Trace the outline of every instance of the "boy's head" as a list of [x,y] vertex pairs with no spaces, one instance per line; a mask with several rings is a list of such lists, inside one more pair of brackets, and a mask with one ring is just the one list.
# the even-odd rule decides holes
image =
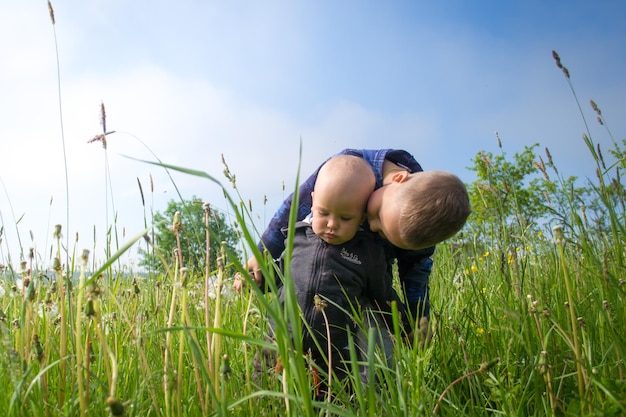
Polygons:
[[320,168],[312,194],[312,229],[322,239],[330,244],[337,245],[345,242],[353,238],[365,217],[365,212],[368,200],[375,187],[375,175],[372,169],[366,161],[359,157],[347,155],[339,155],[330,159]]
[[416,250],[432,246],[452,236],[463,227],[471,211],[467,189],[460,179],[453,174],[441,171],[428,171],[409,174],[407,170],[393,175],[391,182],[384,185],[373,193],[368,204],[367,215],[371,230],[378,233],[397,247]]

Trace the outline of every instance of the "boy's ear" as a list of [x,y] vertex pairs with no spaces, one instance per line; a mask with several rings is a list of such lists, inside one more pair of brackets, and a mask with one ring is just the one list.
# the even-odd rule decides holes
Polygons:
[[392,174],[391,181],[401,183],[405,182],[409,179],[410,173],[407,171],[402,170],[404,171],[398,171]]

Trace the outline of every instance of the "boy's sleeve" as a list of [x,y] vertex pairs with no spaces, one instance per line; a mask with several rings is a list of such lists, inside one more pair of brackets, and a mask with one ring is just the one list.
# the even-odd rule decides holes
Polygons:
[[[293,200],[293,193],[283,201],[283,202],[270,221],[261,238],[257,248],[262,252],[266,247],[273,259],[278,259],[285,248],[285,236],[281,229],[288,228],[290,212]],[[299,190],[299,201],[297,217],[297,221],[303,220],[311,211],[312,200],[311,195],[319,171],[319,167],[311,176],[300,185]]]
[[[396,301],[398,304],[398,308],[403,314],[405,309],[403,304],[393,287],[393,278],[387,266],[387,262],[383,253],[379,247],[371,250],[368,259],[368,274],[367,291],[365,295],[370,301],[375,308],[381,311],[387,312],[391,312],[391,302]],[[378,243],[372,243],[372,245],[378,245]]]
[[[261,239],[257,246],[262,253],[266,248],[274,259],[278,259],[285,248],[284,235],[281,230],[288,227],[290,212],[293,200],[293,193],[285,199],[272,218],[261,237]],[[332,156],[323,162],[299,187],[299,203],[297,217],[296,221],[300,221],[307,217],[311,212],[311,206],[312,202],[311,193],[313,191],[319,170],[329,159],[336,155],[343,154],[348,154],[363,157],[359,153],[351,149],[345,149],[340,152]]]
[[399,277],[401,283],[404,291],[408,310],[413,319],[421,317],[428,317],[430,313],[429,290],[429,281],[433,263],[431,257],[436,249],[432,247],[416,251],[398,250],[397,256]]

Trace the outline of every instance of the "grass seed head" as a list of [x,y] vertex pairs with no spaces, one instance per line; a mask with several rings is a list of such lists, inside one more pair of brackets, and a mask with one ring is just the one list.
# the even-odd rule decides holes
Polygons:
[[123,404],[116,398],[111,396],[106,399],[106,403],[109,407],[112,416],[121,416],[125,414],[125,408]]
[[606,169],[606,167],[603,156],[601,150],[599,142],[596,146],[596,150],[597,150],[598,157],[602,165],[603,169],[607,170]]
[[60,262],[59,258],[54,258],[52,261],[52,269],[57,273],[61,272],[62,267],[61,266],[61,260]]
[[105,106],[103,102],[101,102],[100,108],[100,112],[101,124],[103,129],[103,133],[105,133],[105,135],[107,131],[106,128],[106,115]]
[[104,148],[106,149],[106,136],[103,134],[97,134],[91,139],[87,141],[87,143],[102,142]]
[[555,61],[558,68],[562,69],[563,67],[561,63],[560,57],[557,52],[553,50],[552,53],[552,55]]
[[554,166],[552,156],[550,152],[548,147],[546,147],[545,150],[546,155],[548,159],[548,165],[550,166]]
[[33,337],[33,355],[36,360],[40,362],[42,361],[44,353],[44,350],[41,342],[40,341],[39,337],[36,333]]
[[483,161],[486,167],[487,168],[489,169],[491,165],[491,163],[489,159],[485,153],[483,152],[480,153],[480,154]]
[[328,303],[324,300],[317,294],[314,297],[314,307],[316,311],[322,311],[327,307]]
[[55,25],[55,20],[54,11],[50,1],[48,0],[48,2],[47,2],[49,14],[52,24]]
[[501,150],[502,148],[502,144],[498,131],[496,131],[495,133],[497,140],[498,146]]
[[590,104],[592,108],[596,113],[599,116],[601,116],[601,111],[598,107],[594,100],[590,100]]
[[220,372],[224,379],[228,380],[230,376],[232,370],[229,361],[229,356],[225,353],[222,357],[222,361],[220,367]]
[[558,68],[562,70],[565,76],[569,79],[570,77],[569,72],[566,67],[565,67],[562,65],[560,57],[557,52],[553,50],[552,53],[552,55]]
[[172,225],[170,226],[170,230],[176,234],[180,233],[183,229],[183,228],[180,211],[176,211],[173,216]]
[[553,228],[553,233],[555,241],[555,243],[559,244],[563,244],[565,241],[564,233],[563,231],[563,227],[560,225],[555,225]]
[[94,301],[93,299],[90,295],[87,300],[87,302],[85,306],[85,313],[86,317],[91,318],[95,316],[95,312]]
[[224,166],[224,172],[223,170],[224,175],[231,183],[234,189],[236,186],[236,177],[230,170],[225,160],[225,158],[223,154],[221,154],[221,159]]
[[479,369],[481,373],[490,369],[494,366],[499,363],[500,359],[499,357],[487,362],[485,362],[481,364]]
[[186,267],[181,267],[179,270],[179,283],[182,288],[185,288],[188,282],[188,268]]

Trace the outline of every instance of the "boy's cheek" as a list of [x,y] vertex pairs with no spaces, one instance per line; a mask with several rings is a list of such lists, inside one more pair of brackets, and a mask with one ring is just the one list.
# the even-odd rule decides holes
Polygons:
[[370,231],[377,233],[380,229],[380,223],[377,217],[373,216],[370,216],[368,212],[367,219],[367,221]]
[[368,200],[367,209],[368,218],[372,217],[377,215],[380,209],[381,204],[382,200],[382,192],[383,188],[379,188],[373,192]]
[[[378,214],[379,214],[378,210],[376,210],[374,206],[370,205],[368,205],[366,213],[366,218],[372,231],[376,231],[380,229],[380,220]],[[376,227],[376,230],[373,229],[373,227]]]

